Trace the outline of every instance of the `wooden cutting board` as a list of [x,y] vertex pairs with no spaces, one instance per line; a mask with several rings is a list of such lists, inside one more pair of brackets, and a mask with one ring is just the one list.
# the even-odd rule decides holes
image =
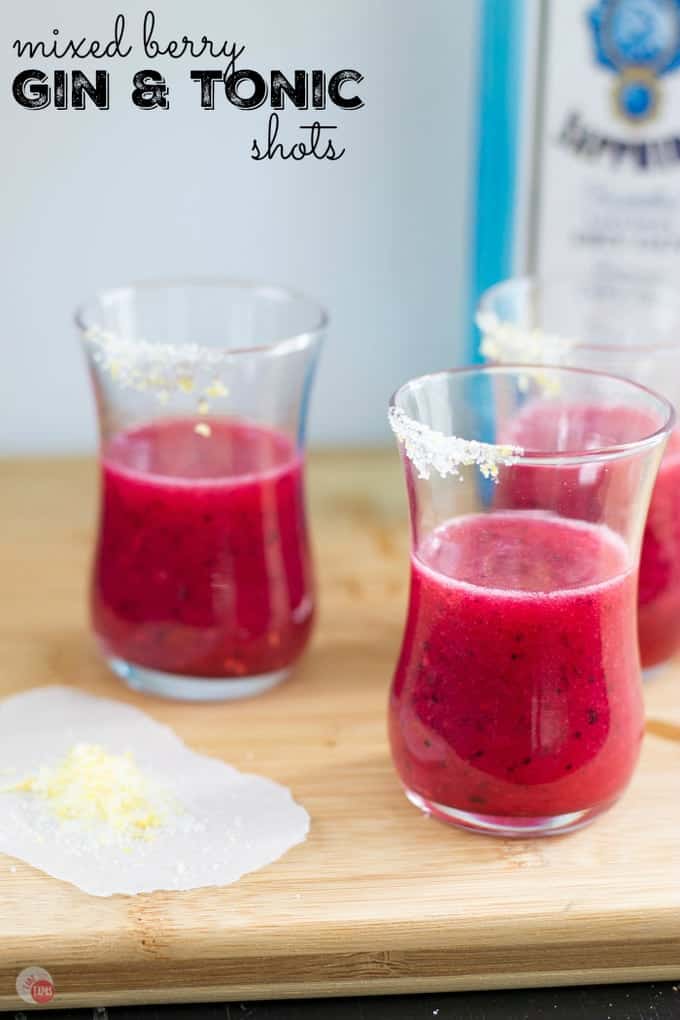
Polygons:
[[85,590],[95,511],[95,470],[90,460],[11,461],[0,464],[0,572],[3,594],[0,622],[0,696],[45,683],[68,684],[135,704],[174,729],[193,748],[287,784],[313,817],[309,840],[272,865],[227,888],[102,899],[90,897],[23,864],[0,855],[0,1008],[23,1007],[14,989],[19,970],[32,964],[48,969],[56,986],[53,1006],[404,992],[680,978],[680,667],[668,668],[647,688],[648,732],[638,773],[628,793],[611,813],[580,833],[545,841],[500,841],[459,832],[424,817],[405,801],[390,763],[385,734],[386,697],[403,624],[407,576],[407,527],[400,466],[394,451],[317,454],[310,463],[311,504],[321,601],[320,617],[312,645],[290,683],[258,699],[237,704],[184,706],[133,695],[108,674],[95,655],[86,627]]

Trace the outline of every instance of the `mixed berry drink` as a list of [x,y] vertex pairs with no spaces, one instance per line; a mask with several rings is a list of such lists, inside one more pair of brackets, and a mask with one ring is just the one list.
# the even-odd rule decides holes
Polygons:
[[[638,633],[642,666],[647,668],[667,660],[680,646],[680,436],[677,431],[670,435],[653,491],[643,538],[639,576],[638,609]],[[497,495],[503,505],[519,508],[552,508],[565,516],[594,521],[601,519],[603,505],[609,507],[609,522],[614,526],[627,520],[629,504],[636,499],[637,466],[626,459],[599,466],[595,463],[573,468],[518,469],[507,482],[502,478]],[[525,406],[508,430],[509,440],[527,448],[564,448],[565,436],[561,435],[568,421],[569,449],[578,449],[578,430],[589,439],[589,447],[599,444],[603,446],[629,442],[646,429],[653,432],[653,424],[642,412],[623,406],[570,406],[568,416],[563,415],[559,400]],[[618,508],[620,523],[615,517]]]
[[642,667],[650,667],[665,661],[680,647],[680,436],[677,431],[671,433],[653,491],[643,538],[639,578],[638,603],[638,629]]
[[463,516],[442,525],[421,540],[413,555],[408,621],[390,699],[390,737],[397,770],[409,794],[434,813],[466,823],[466,815],[520,826],[580,812],[593,813],[610,805],[627,785],[636,762],[643,730],[643,712],[635,628],[636,577],[624,542],[607,527],[573,521],[543,512],[510,510]]
[[299,656],[309,636],[313,612],[312,580],[304,509],[302,461],[292,442],[283,434],[258,426],[210,417],[207,422],[184,419],[169,420],[118,433],[102,450],[102,502],[100,535],[95,564],[92,597],[94,628],[107,654],[130,664],[166,673],[203,678],[247,678],[285,669]]

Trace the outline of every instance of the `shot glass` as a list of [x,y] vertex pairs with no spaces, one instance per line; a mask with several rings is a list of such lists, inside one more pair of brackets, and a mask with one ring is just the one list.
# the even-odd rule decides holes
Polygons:
[[[606,283],[575,278],[547,280],[520,278],[503,281],[484,293],[476,317],[482,334],[481,349],[488,363],[555,363],[623,375],[662,394],[678,408],[680,400],[680,297],[662,284],[640,280],[613,280]],[[680,434],[676,430],[670,437],[649,508],[642,546],[638,599],[638,628],[642,665],[647,677],[680,648]],[[540,424],[533,420],[527,426],[533,430]]]
[[[636,589],[641,537],[650,496],[666,440],[674,425],[674,411],[667,399],[627,380],[567,367],[475,367],[429,375],[406,382],[391,399],[390,420],[401,449],[409,502],[412,537],[410,598],[403,640],[390,694],[389,729],[394,761],[408,798],[419,808],[455,825],[490,834],[520,836],[564,833],[586,824],[617,801],[633,773],[643,733],[643,712],[636,628]],[[525,414],[541,416],[549,411],[556,427],[516,439],[517,423]]]
[[317,357],[327,321],[325,312],[311,300],[275,287],[227,281],[202,280],[139,284],[103,293],[77,311],[77,318],[96,398],[100,431],[101,509],[91,588],[91,623],[107,664],[131,687],[148,693],[189,700],[231,699],[257,694],[283,681],[308,642],[314,614],[314,590],[304,502],[304,453],[307,410]]

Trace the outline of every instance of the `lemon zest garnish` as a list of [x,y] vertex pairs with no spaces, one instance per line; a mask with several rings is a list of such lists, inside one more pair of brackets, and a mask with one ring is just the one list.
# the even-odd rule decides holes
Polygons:
[[61,820],[77,820],[90,823],[99,822],[126,836],[145,839],[153,838],[154,833],[163,823],[164,819],[151,800],[149,783],[137,767],[131,754],[116,755],[108,753],[99,745],[80,743],[73,746],[61,762],[52,768],[41,767],[36,774],[9,786],[1,788],[0,792],[30,793],[47,801],[54,815]]

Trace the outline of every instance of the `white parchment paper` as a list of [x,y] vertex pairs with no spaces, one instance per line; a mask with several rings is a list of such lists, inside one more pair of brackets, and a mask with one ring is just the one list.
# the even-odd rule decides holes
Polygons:
[[99,831],[96,825],[58,819],[45,801],[29,793],[5,792],[0,794],[0,851],[18,858],[93,895],[102,896],[225,885],[272,862],[307,837],[309,816],[285,787],[263,777],[243,773],[218,760],[192,752],[172,730],[126,704],[89,695],[65,686],[48,686],[17,694],[0,702],[0,788],[36,773],[41,766],[54,767],[78,742],[100,745],[108,754],[132,753],[137,767],[166,793],[177,807],[151,840],[111,840],[110,832]]

